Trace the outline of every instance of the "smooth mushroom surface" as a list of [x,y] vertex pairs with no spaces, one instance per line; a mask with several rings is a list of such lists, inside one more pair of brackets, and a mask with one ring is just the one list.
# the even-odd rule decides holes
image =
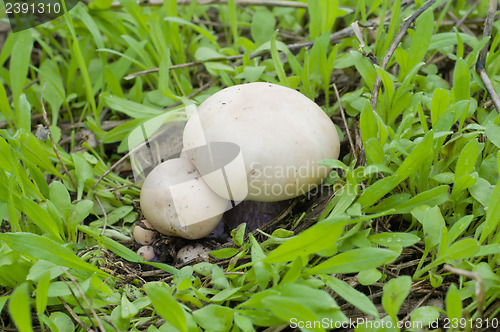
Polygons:
[[177,158],[165,161],[153,169],[148,175],[142,186],[140,198],[141,209],[145,217],[157,231],[164,234],[182,237],[188,239],[199,239],[209,234],[216,227],[228,205],[228,201],[214,193],[207,185],[192,164],[186,159]]
[[143,245],[150,245],[153,243],[156,232],[149,223],[147,220],[143,220],[139,222],[136,222],[136,224],[133,229],[133,237],[136,242]]
[[340,147],[337,130],[328,115],[316,104],[298,91],[271,83],[250,83],[225,88],[204,101],[187,123],[183,135],[184,153],[200,172],[207,183],[218,195],[231,200],[279,201],[299,196],[315,188],[328,176],[330,169],[315,163],[323,159],[338,159]]
[[141,256],[144,260],[151,262],[157,261],[158,258],[157,257],[152,246],[143,246],[138,249],[137,254]]

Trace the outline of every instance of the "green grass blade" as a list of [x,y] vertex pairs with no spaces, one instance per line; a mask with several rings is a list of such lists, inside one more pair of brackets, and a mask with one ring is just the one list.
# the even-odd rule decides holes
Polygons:
[[271,53],[274,66],[276,72],[278,76],[279,80],[282,85],[287,86],[287,79],[280,58],[276,45],[276,38],[278,31],[276,30],[273,35],[272,39],[271,40]]
[[399,254],[391,250],[378,248],[369,247],[365,248],[359,248],[350,250],[339,254],[313,267],[306,272],[310,274],[326,273],[328,274],[339,273],[355,273],[380,266],[392,262]]
[[56,242],[42,236],[30,233],[4,233],[0,235],[0,239],[6,243],[11,249],[31,256],[39,259],[43,259],[56,264],[75,269],[92,273],[97,273],[102,276],[107,276],[107,274],[96,267],[84,261],[73,253],[71,250]]
[[350,303],[365,313],[371,315],[375,317],[379,317],[379,314],[375,306],[368,297],[364,294],[358,291],[345,282],[336,278],[328,275],[324,277],[326,281],[326,285],[332,289],[336,293]]
[[341,234],[348,218],[344,216],[340,217],[335,217],[321,222],[303,232],[299,235],[289,240],[281,245],[267,256],[263,261],[267,263],[286,262],[294,260],[299,255],[308,255],[331,247]]
[[[486,239],[489,236],[497,229],[500,224],[500,182],[497,183],[489,201],[488,208],[486,215],[486,219],[483,225],[482,232],[480,236],[480,243],[483,243]],[[497,239],[500,239],[500,237],[497,233]]]
[[86,95],[86,99],[89,104],[94,116],[94,117],[98,124],[100,121],[100,114],[97,108],[92,88],[92,84],[89,75],[87,65],[83,57],[80,47],[79,43],[79,39],[76,34],[72,17],[67,10],[66,5],[63,0],[61,3],[64,9],[65,14],[63,15],[70,32],[72,39],[72,44],[71,48],[74,55],[77,61],[81,74],[84,83]]
[[385,284],[383,288],[384,292],[382,298],[382,304],[385,310],[393,320],[394,324],[398,322],[398,318],[397,315],[405,299],[409,295],[412,283],[410,276],[402,276],[390,280]]
[[187,323],[185,313],[183,309],[174,297],[170,293],[167,288],[152,284],[146,284],[144,287],[150,299],[156,310],[165,320],[171,324],[181,332],[187,331]]
[[24,283],[15,288],[15,289],[10,297],[9,306],[9,311],[12,318],[16,326],[20,332],[29,332],[33,331],[32,326],[32,320],[29,300],[28,287],[28,283]]
[[[17,122],[16,124],[18,128],[22,128],[28,131],[31,129],[31,122],[27,120],[22,107],[22,103],[20,100],[21,95],[26,84],[26,77],[31,57],[31,52],[33,45],[33,41],[30,29],[15,33],[15,41],[12,50],[10,62],[10,79],[13,99]],[[28,120],[29,118],[29,112],[28,114]]]

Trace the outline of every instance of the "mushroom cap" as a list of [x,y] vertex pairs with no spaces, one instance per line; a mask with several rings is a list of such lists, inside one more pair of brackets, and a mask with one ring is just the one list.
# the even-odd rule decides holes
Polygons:
[[[337,131],[332,121],[319,106],[298,91],[271,83],[249,83],[226,88],[213,95],[203,102],[186,124],[183,138],[185,154],[201,173],[209,186],[222,197],[238,201],[245,199],[257,201],[279,201],[299,196],[316,187],[328,176],[330,169],[314,162],[324,159],[338,159],[340,145]],[[224,153],[221,151],[232,149],[230,144],[236,145],[239,150]],[[217,169],[222,164],[227,164],[222,175]],[[206,150],[210,150],[208,159]],[[220,144],[227,144],[227,149]]]
[[136,242],[142,245],[151,245],[153,242],[156,231],[154,230],[144,228],[137,224],[136,224],[133,229],[133,237]]
[[153,169],[147,177],[142,186],[140,200],[142,212],[146,218],[157,231],[164,234],[182,237],[188,239],[197,239],[206,236],[216,227],[228,205],[228,201],[215,194],[207,185],[193,165],[186,159],[177,158],[165,161]]
[[153,261],[157,261],[157,257],[152,246],[143,246],[138,249],[137,254],[141,256],[144,260],[151,262]]

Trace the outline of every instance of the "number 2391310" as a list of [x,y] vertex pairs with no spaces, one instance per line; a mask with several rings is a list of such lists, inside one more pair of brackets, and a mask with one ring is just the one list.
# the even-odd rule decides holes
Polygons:
[[18,2],[14,3],[6,2],[5,5],[6,10],[6,14],[57,14],[61,12],[61,7],[60,3],[28,3],[24,2],[22,3]]

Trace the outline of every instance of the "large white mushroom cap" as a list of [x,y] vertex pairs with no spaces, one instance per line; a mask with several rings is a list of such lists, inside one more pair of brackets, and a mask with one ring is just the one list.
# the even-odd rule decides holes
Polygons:
[[239,201],[246,199],[258,201],[279,201],[299,196],[316,187],[328,176],[330,169],[315,163],[321,159],[338,159],[340,146],[337,131],[331,120],[319,106],[302,94],[292,89],[269,83],[250,83],[230,87],[222,90],[210,97],[198,107],[197,111],[189,120],[185,128],[183,137],[184,153],[200,172],[209,186],[219,195],[228,199]]
[[148,175],[142,186],[140,198],[141,210],[146,218],[156,230],[164,234],[191,239],[197,239],[206,236],[216,227],[227,207],[228,201],[214,193],[207,185],[193,165],[186,159],[178,158],[168,160],[155,167]]

